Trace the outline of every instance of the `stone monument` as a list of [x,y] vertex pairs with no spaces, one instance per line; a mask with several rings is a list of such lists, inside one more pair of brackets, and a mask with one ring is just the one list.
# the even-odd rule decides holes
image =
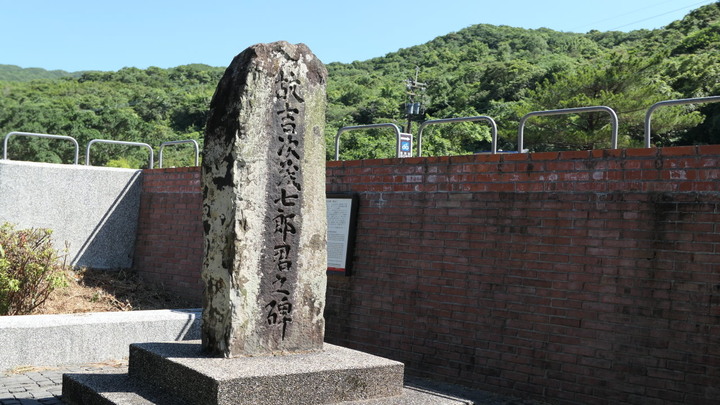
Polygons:
[[230,357],[296,353],[322,350],[324,334],[324,311],[326,283],[325,145],[324,137],[326,68],[305,46],[279,42],[252,46],[236,57],[221,80],[211,103],[205,138],[202,169],[203,191],[203,224],[205,232],[205,255],[202,272],[205,288],[202,333],[203,347],[210,353]]
[[66,374],[63,379],[63,401],[69,404],[184,404],[207,405],[268,404],[331,404],[374,399],[381,403],[448,403],[435,397],[423,402],[417,398],[426,394],[403,395],[404,364],[323,342],[326,277],[325,155],[324,124],[326,69],[305,45],[278,42],[250,47],[235,58],[221,80],[212,101],[206,132],[202,166],[205,249],[202,275],[205,291],[201,341],[131,344],[128,373]]

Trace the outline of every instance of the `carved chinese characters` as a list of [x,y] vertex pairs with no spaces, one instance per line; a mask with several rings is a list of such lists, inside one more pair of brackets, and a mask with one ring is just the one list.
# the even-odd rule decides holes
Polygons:
[[280,338],[285,340],[288,325],[292,320],[292,312],[293,306],[291,289],[296,279],[293,266],[297,261],[297,248],[294,240],[302,220],[299,203],[302,191],[300,165],[303,148],[300,142],[302,138],[298,132],[298,124],[304,100],[299,94],[302,84],[293,71],[281,71],[277,96],[276,111],[280,128],[276,139],[277,155],[275,170],[277,181],[271,191],[275,210],[273,237],[274,246],[272,254],[275,273],[273,281],[273,293],[266,307],[268,324],[281,326]]
[[305,46],[279,43],[255,45],[237,56],[221,80],[212,102],[205,139],[203,167],[203,221],[205,229],[205,257],[203,267],[205,294],[203,318],[203,344],[207,351],[228,357],[299,352],[321,349],[324,332],[323,318],[326,262],[325,244],[324,141],[323,136],[326,70]]

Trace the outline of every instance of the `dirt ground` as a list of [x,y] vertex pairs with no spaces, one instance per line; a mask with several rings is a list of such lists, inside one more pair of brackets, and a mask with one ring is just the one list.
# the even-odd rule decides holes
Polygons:
[[177,297],[157,286],[142,282],[136,274],[128,270],[98,270],[82,269],[80,270],[67,270],[68,287],[54,290],[45,303],[36,309],[32,314],[67,314],[72,313],[166,309],[191,308],[198,307],[197,303]]

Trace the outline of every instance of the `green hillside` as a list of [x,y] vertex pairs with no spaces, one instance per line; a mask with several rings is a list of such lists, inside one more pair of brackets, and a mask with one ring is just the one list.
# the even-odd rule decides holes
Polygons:
[[54,70],[50,71],[40,68],[22,68],[18,66],[0,64],[0,81],[8,81],[25,82],[34,80],[49,79],[55,79],[69,77],[79,77],[83,72],[78,72],[72,73],[61,70]]
[[[620,119],[619,147],[641,146],[643,137],[643,121],[646,108],[660,100],[720,95],[720,2],[700,8],[662,29],[619,32],[564,33],[546,29],[535,30],[480,24],[442,36],[429,42],[365,61],[329,64],[328,105],[326,135],[329,159],[334,152],[334,136],[341,126],[391,122],[405,127],[406,80],[416,77],[427,90],[418,92],[415,101],[423,104],[422,114],[413,116],[412,133],[423,120],[453,117],[487,115],[499,122],[501,150],[515,150],[519,118],[531,111],[597,105],[613,107]],[[0,64],[0,132],[23,131],[72,135],[83,145],[93,138],[139,141],[157,146],[164,141],[193,138],[201,141],[207,106],[224,68],[192,64],[169,69],[151,68],[145,69],[125,68],[115,72],[88,72],[47,79],[25,69],[12,75],[13,68]],[[610,146],[609,120],[599,113],[533,119],[526,124],[525,147],[533,151],[605,148]],[[661,108],[653,116],[653,141],[654,145],[720,144],[720,103]],[[483,122],[428,127],[423,140],[424,155],[468,154],[490,149],[490,130]],[[389,157],[394,154],[394,138],[385,130],[355,132],[343,138],[342,159]],[[68,162],[72,153],[69,146],[56,141],[18,138],[12,141],[11,158]],[[144,152],[99,146],[93,153],[93,164],[141,166]],[[169,166],[189,163],[191,153],[179,149],[163,157]]]
[[[425,113],[419,120],[463,116],[490,115],[500,126],[500,147],[506,150],[515,150],[519,118],[532,111],[606,104],[616,110],[620,120],[620,147],[642,145],[644,115],[649,105],[662,100],[720,94],[720,70],[719,48],[720,7],[717,3],[698,9],[664,29],[634,31],[629,33],[592,31],[586,34],[562,33],[546,29],[530,30],[502,26],[478,25],[437,38],[427,43],[363,62],[329,65],[331,79],[329,89],[329,132],[344,125],[384,122],[406,123],[400,103],[404,102],[405,88],[397,85],[412,75],[416,66],[420,67],[419,80],[428,84],[424,97]],[[600,113],[530,120],[527,125],[525,146],[533,150],[588,149],[610,147],[609,121]],[[653,142],[658,145],[705,143],[720,143],[720,132],[711,130],[720,124],[716,104],[691,107],[662,108],[653,115]],[[489,129],[484,124],[459,124],[435,127],[423,140],[423,149],[430,155],[463,154],[489,149]],[[385,157],[392,153],[392,140],[387,133],[378,132],[366,137],[349,138],[343,142],[343,158]]]

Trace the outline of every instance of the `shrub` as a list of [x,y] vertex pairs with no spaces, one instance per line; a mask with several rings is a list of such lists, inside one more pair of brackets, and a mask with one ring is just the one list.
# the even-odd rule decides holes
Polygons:
[[14,315],[27,314],[45,302],[52,291],[56,288],[67,285],[64,274],[65,264],[56,250],[51,245],[51,229],[32,229],[16,230],[13,225],[6,223],[0,226],[0,315]]

